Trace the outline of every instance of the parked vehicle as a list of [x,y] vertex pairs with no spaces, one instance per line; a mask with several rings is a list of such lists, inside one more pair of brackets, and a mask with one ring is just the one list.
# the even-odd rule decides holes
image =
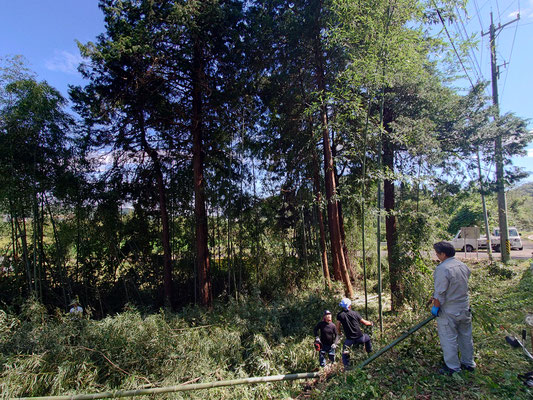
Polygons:
[[[523,246],[520,235],[516,227],[508,227],[508,238],[510,242],[511,248],[513,250],[523,250]],[[498,228],[495,228],[491,237],[491,244],[494,251],[498,252],[501,250],[500,241],[500,232]],[[485,248],[486,246],[486,239],[485,241]]]
[[450,242],[456,250],[471,252],[482,247],[484,242],[486,248],[486,238],[481,238],[478,234],[476,238],[468,237],[463,237],[463,233],[460,229]]
[[[462,235],[462,230],[459,230],[455,236],[450,242],[456,250],[471,252],[477,249],[486,249],[487,243],[486,235],[474,235],[474,237],[470,236],[465,238]],[[509,234],[508,236],[512,250],[522,250],[523,246],[520,235],[516,227],[509,227],[508,230]],[[495,252],[501,252],[500,236],[498,227],[493,231],[490,237],[492,250]]]

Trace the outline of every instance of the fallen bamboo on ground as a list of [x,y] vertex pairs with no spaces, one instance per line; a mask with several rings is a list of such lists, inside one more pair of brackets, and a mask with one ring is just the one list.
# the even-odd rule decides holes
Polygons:
[[431,321],[437,317],[432,315],[416,325],[403,334],[398,338],[386,346],[375,353],[370,357],[357,366],[357,368],[363,368],[371,362],[396,345]]
[[[196,384],[184,384],[176,386],[131,390],[121,390],[90,394],[55,396],[33,397],[19,398],[19,400],[87,400],[109,398],[117,398],[159,394],[204,389],[209,389],[217,387],[232,386],[243,384],[266,383],[270,382],[317,378],[321,374],[318,372],[312,372],[308,373],[303,373],[280,375],[246,378],[222,381],[211,382]],[[371,362],[434,319],[436,317],[432,315],[416,325],[403,334],[398,338],[377,352],[357,366],[357,368],[363,368]]]
[[53,396],[35,397],[19,398],[19,400],[87,400],[109,398],[118,398],[168,393],[204,389],[209,389],[217,387],[230,386],[244,384],[265,383],[279,381],[286,381],[302,379],[309,379],[319,377],[319,372],[313,372],[309,373],[301,373],[269,376],[245,378],[239,379],[193,384],[181,385],[157,388],[153,388],[132,390],[121,390],[91,394]]

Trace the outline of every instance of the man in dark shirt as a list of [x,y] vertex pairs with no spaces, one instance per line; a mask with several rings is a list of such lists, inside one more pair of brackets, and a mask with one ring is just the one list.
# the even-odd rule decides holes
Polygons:
[[346,339],[343,345],[342,360],[345,368],[349,368],[350,362],[350,355],[349,351],[350,347],[363,343],[368,354],[372,351],[372,346],[370,337],[362,332],[360,327],[360,323],[369,326],[373,325],[373,323],[362,318],[358,312],[351,310],[351,300],[347,298],[343,298],[339,305],[342,309],[337,316],[337,330],[340,332],[341,323]]
[[[324,310],[323,319],[314,327],[315,343],[318,342],[322,345],[319,352],[319,362],[321,367],[326,366],[326,362],[325,355],[328,354],[329,361],[330,360],[332,364],[335,360],[335,352],[338,339],[338,334],[336,326],[332,322],[332,316],[330,310]],[[317,334],[320,330],[320,336]]]

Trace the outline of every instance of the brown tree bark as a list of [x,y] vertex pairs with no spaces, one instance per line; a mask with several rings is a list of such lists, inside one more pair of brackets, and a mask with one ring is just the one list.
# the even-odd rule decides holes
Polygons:
[[356,279],[356,274],[349,257],[348,248],[346,244],[346,237],[344,225],[344,220],[343,215],[342,206],[341,202],[337,202],[338,211],[339,217],[339,223],[342,245],[343,253],[345,260],[347,270],[352,280],[355,281]]
[[[342,248],[337,202],[335,198],[336,192],[336,188],[334,174],[334,167],[329,134],[327,111],[327,106],[322,98],[320,110],[323,142],[325,182],[328,214],[328,224],[330,232],[330,237],[333,263],[334,269],[338,268],[345,286],[345,292],[348,297],[353,297],[353,290],[346,266]],[[326,91],[323,54],[322,45],[320,39],[320,20],[321,6],[316,11],[314,46],[315,68],[316,74],[317,88],[320,95],[324,95]]]
[[[345,232],[342,205],[340,201],[337,201],[337,205],[339,217],[339,224],[342,244],[343,254],[345,259],[346,267],[351,278],[354,282],[356,280],[356,276],[355,271],[351,263],[348,251],[348,248],[346,244],[346,236]],[[338,187],[339,179],[335,166],[333,170],[334,172],[336,187]],[[332,152],[333,160],[336,156],[335,145],[335,141],[333,136],[332,141],[333,145]]]
[[204,70],[203,49],[202,44],[198,37],[194,39],[192,82],[192,122],[191,126],[193,142],[193,161],[196,229],[196,243],[197,265],[200,302],[202,305],[210,307],[212,304],[212,291],[210,275],[210,268],[208,244],[208,230],[207,215],[205,203],[205,184],[203,168],[204,162],[203,137],[202,126],[202,89],[204,81]]
[[[331,289],[331,282],[329,273],[329,269],[327,255],[326,241],[325,230],[322,211],[320,207],[321,201],[320,179],[319,172],[319,168],[318,157],[315,150],[313,153],[313,179],[318,219],[319,226],[320,240],[321,259],[323,268],[323,272],[325,281],[327,287]],[[339,272],[339,276],[335,276],[335,280],[342,280]]]

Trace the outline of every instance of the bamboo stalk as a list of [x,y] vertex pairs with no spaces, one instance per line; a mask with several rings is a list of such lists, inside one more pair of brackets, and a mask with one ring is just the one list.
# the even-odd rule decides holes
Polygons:
[[[209,389],[217,387],[232,386],[243,384],[249,384],[296,380],[301,379],[310,379],[319,377],[320,372],[310,372],[308,373],[302,373],[246,378],[222,381],[209,382],[197,384],[186,384],[157,388],[152,388],[132,390],[119,390],[115,391],[90,394],[55,396],[31,397],[17,398],[20,400],[87,400],[109,398],[117,398],[130,397],[142,395],[150,395],[194,390]],[[418,330],[434,319],[436,317],[432,315],[431,316],[417,324],[388,345],[374,354],[356,367],[362,368]]]
[[55,396],[33,397],[19,398],[19,400],[87,400],[109,398],[117,398],[168,393],[183,391],[206,389],[210,389],[215,387],[232,386],[242,384],[265,383],[279,381],[286,381],[302,379],[309,379],[319,377],[319,372],[312,372],[310,373],[302,373],[246,378],[222,381],[209,382],[197,384],[190,384],[156,388],[141,389],[133,390],[122,390],[90,394]]
[[358,366],[359,369],[364,367],[377,358],[390,349],[421,328],[431,321],[437,317],[432,315],[419,323],[413,327],[403,334],[398,338],[386,346],[375,353],[360,364]]

